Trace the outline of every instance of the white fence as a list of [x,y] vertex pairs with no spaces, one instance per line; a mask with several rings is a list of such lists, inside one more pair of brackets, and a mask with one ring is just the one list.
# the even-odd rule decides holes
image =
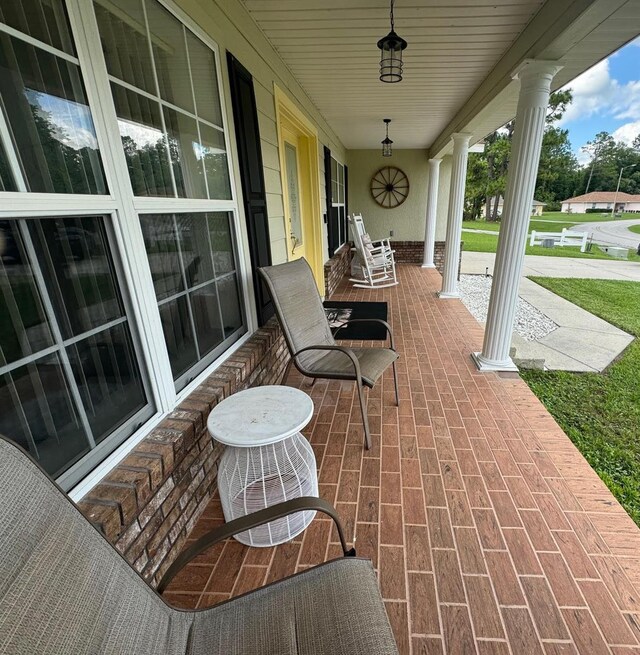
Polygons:
[[543,240],[552,239],[555,245],[564,246],[580,246],[580,251],[585,253],[587,244],[588,233],[584,232],[576,232],[563,228],[562,233],[532,231],[530,237],[529,245],[541,245]]

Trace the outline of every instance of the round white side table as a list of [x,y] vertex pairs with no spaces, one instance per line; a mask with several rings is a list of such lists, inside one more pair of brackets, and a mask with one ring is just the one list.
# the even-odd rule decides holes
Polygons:
[[[224,400],[211,411],[207,424],[211,437],[227,446],[221,458],[218,471],[218,486],[225,520],[229,521],[286,500],[302,496],[318,496],[316,460],[311,445],[299,431],[312,419],[313,403],[310,397],[300,390],[284,386],[260,386],[236,393]],[[267,547],[288,541],[303,531],[315,517],[315,511],[303,511],[246,531],[235,536],[241,543],[252,546]]]

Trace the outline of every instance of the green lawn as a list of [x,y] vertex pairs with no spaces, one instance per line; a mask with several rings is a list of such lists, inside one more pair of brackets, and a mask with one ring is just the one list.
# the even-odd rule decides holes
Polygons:
[[[640,234],[640,225],[634,225],[627,228],[632,232]],[[640,219],[640,216],[639,217]]]
[[[536,371],[532,370],[522,371],[521,375],[637,524],[640,525],[640,406],[640,342],[637,338],[616,362],[601,374]],[[535,282],[635,336],[640,336],[640,283],[627,281],[550,278],[532,277]]]
[[[538,255],[545,256],[611,260],[612,258],[594,245],[590,252],[581,253],[579,247],[566,247],[544,248],[538,245],[534,246],[526,245],[526,255]],[[494,235],[490,234],[467,232],[462,232],[463,247],[463,251],[484,252],[496,252],[498,232]],[[640,261],[640,257],[631,250],[628,257],[629,261]]]

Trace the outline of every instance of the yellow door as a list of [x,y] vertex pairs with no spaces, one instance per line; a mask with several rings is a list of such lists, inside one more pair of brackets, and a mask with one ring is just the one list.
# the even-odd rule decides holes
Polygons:
[[289,129],[283,128],[284,158],[285,170],[284,174],[285,216],[288,232],[288,244],[289,260],[306,257],[304,221],[303,208],[305,204],[305,198],[301,195],[304,193],[301,183],[302,176],[300,169],[300,148],[299,137]]
[[284,211],[287,252],[289,260],[305,257],[310,266],[320,293],[324,295],[324,265],[322,241],[322,218],[320,200],[319,154],[317,132],[315,128],[286,95],[276,87],[275,92],[280,164]]

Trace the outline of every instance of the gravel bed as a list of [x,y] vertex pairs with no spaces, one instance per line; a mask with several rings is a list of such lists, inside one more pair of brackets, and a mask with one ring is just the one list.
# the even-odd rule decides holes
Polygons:
[[[486,322],[492,279],[483,275],[461,275],[459,283],[459,289],[462,301],[474,317],[483,324]],[[516,333],[528,341],[535,341],[542,338],[557,328],[557,324],[522,298],[518,298],[514,328]]]

